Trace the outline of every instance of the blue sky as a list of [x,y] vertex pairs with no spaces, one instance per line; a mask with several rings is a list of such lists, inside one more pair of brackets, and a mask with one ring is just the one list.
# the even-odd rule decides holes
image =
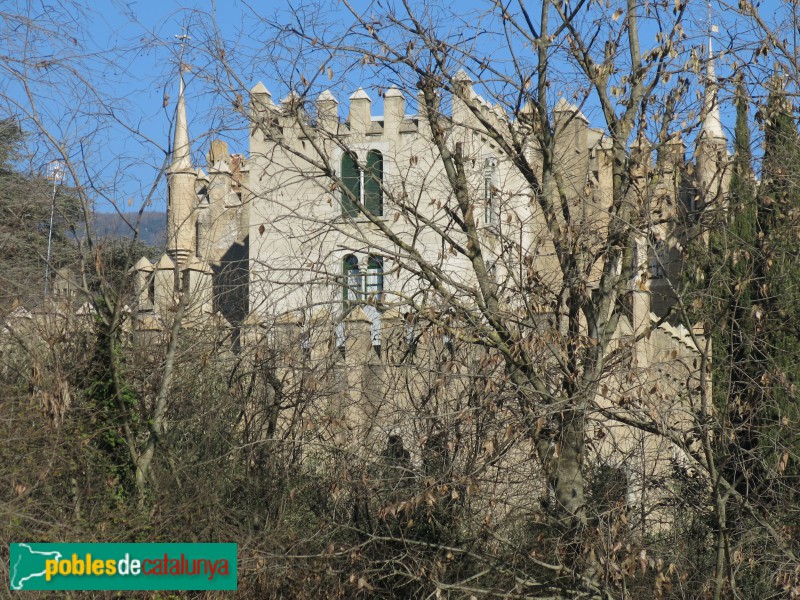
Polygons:
[[[222,96],[214,89],[217,84],[247,89],[262,79],[277,101],[289,91],[276,75],[292,78],[292,66],[307,73],[318,57],[307,54],[309,63],[275,62],[289,51],[264,45],[264,28],[256,21],[260,16],[286,22],[292,18],[284,3],[231,0],[223,2],[191,2],[176,0],[109,0],[93,7],[79,1],[74,7],[55,0],[6,0],[5,12],[30,18],[31,28],[22,27],[22,20],[7,19],[0,23],[8,33],[0,39],[0,54],[13,59],[6,62],[6,77],[0,77],[0,116],[13,115],[34,135],[38,127],[31,118],[35,116],[52,138],[31,135],[29,168],[40,171],[54,155],[52,145],[60,143],[81,169],[76,174],[84,186],[91,187],[98,210],[110,210],[112,201],[122,210],[137,209],[151,191],[167,152],[177,89],[178,44],[174,37],[187,25],[191,40],[184,59],[194,68],[187,76],[187,103],[197,165],[204,166],[202,154],[211,136],[228,139],[231,151],[247,153],[246,123],[230,110],[235,90]],[[225,81],[212,75],[215,65],[208,58],[207,48],[196,47],[212,37],[211,22],[219,28],[219,36],[226,41],[226,54],[239,74],[240,82]],[[720,48],[752,43],[753,35],[744,23],[719,15],[721,30],[717,37]],[[332,23],[326,34],[339,35],[348,20],[340,2],[323,3],[326,20]],[[340,96],[349,95],[365,71],[351,65],[351,70],[337,74],[331,85],[338,86]],[[474,0],[456,7],[471,25],[481,18],[488,4]],[[771,0],[761,3],[761,11],[768,20],[780,20],[783,3]],[[706,3],[697,1],[690,26],[702,27]],[[152,209],[164,209],[163,180],[153,195]],[[455,35],[463,25],[455,19],[441,24]],[[392,77],[389,72],[371,72],[373,83]],[[729,72],[729,58],[718,63],[719,74]],[[374,90],[369,90],[376,104],[381,104]],[[30,84],[26,91],[19,83],[24,79]],[[586,108],[593,122],[591,102]],[[569,84],[569,73],[564,73],[565,86]],[[491,36],[480,43],[492,45]],[[493,58],[499,60],[504,56],[498,51]]]
[[[13,0],[7,13],[19,15],[18,20],[5,19],[4,28],[12,33],[0,43],[0,53],[13,58],[5,67],[14,75],[2,78],[0,114],[17,118],[29,135],[30,156],[22,167],[42,172],[48,161],[58,156],[52,146],[60,142],[80,169],[77,175],[84,186],[91,187],[98,210],[110,210],[112,201],[124,210],[137,209],[156,180],[168,148],[177,89],[178,42],[174,38],[197,10],[208,10],[210,2],[191,5],[173,0],[110,1],[97,8],[81,5],[66,10],[61,2]],[[189,88],[191,128],[196,132],[207,131],[212,123],[207,117],[210,100],[199,86]],[[228,8],[219,20],[223,36],[236,36],[237,2],[226,2]],[[153,209],[164,209],[163,181],[154,197]],[[29,19],[32,25],[26,32],[22,19]]]

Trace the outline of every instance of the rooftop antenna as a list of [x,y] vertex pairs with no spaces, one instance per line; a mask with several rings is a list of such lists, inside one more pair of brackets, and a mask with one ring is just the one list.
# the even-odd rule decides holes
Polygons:
[[707,26],[708,48],[708,55],[711,60],[713,57],[712,38],[712,34],[718,33],[719,29],[718,26],[713,24],[713,19],[712,4],[710,0],[707,3]]
[[181,34],[174,34],[175,39],[179,42],[179,71],[181,72],[185,69],[185,65],[183,59],[186,43],[191,40],[190,36],[188,34],[188,27],[184,24],[181,28]]

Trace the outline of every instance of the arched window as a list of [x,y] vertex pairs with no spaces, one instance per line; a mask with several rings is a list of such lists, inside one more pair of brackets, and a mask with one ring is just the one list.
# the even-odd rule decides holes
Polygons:
[[363,293],[363,277],[359,268],[358,259],[352,255],[347,255],[343,260],[342,266],[343,272],[343,301],[345,308],[360,301]]
[[368,152],[367,158],[366,171],[364,179],[364,204],[367,210],[375,216],[383,216],[383,199],[382,192],[383,170],[383,161],[382,154],[376,150],[372,150]]
[[342,156],[341,167],[341,179],[345,189],[342,190],[341,202],[342,216],[349,217],[354,217],[358,215],[358,207],[354,200],[361,201],[361,178],[357,163],[357,158],[351,153],[347,152]]
[[492,157],[487,157],[484,162],[483,183],[483,197],[485,205],[485,213],[484,220],[487,225],[496,225],[499,221],[499,208],[497,204],[497,189],[498,185],[497,176],[497,160]]
[[375,149],[368,152],[365,171],[359,168],[357,158],[353,153],[345,153],[342,158],[341,171],[341,177],[344,188],[341,201],[343,217],[358,217],[359,211],[357,202],[362,204],[366,210],[375,216],[383,216],[383,194],[382,190],[383,174],[383,158],[381,153]]
[[368,261],[366,279],[366,293],[368,297],[380,302],[382,299],[384,284],[384,261],[382,257],[369,255]]

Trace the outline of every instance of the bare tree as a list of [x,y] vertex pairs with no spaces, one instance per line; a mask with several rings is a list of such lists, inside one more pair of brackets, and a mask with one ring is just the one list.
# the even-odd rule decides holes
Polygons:
[[[35,344],[26,343],[21,312],[10,319],[2,349],[14,423],[20,423],[21,399],[33,393],[57,437],[35,440],[58,458],[33,470],[48,484],[36,489],[16,471],[10,476],[11,506],[33,522],[53,506],[80,531],[123,537],[101,506],[112,505],[162,538],[190,532],[199,539],[237,539],[243,547],[242,579],[254,595],[399,597],[746,597],[751,592],[792,593],[797,584],[790,509],[776,519],[766,498],[746,493],[737,482],[725,436],[736,429],[719,399],[711,337],[725,322],[704,311],[715,291],[689,284],[687,257],[716,251],[711,231],[729,212],[727,142],[719,113],[726,85],[713,74],[725,60],[710,49],[705,12],[687,3],[544,2],[538,4],[493,2],[465,13],[451,7],[391,2],[329,10],[321,3],[295,6],[268,19],[253,13],[253,25],[235,41],[224,39],[211,14],[192,13],[192,40],[182,39],[180,67],[193,63],[193,82],[213,85],[223,125],[249,133],[250,153],[239,165],[243,213],[249,219],[248,317],[197,326],[189,282],[174,268],[174,302],[143,326],[149,270],[129,270],[139,257],[130,249],[113,277],[90,227],[92,202],[110,194],[78,151],[117,106],[96,88],[84,99],[97,129],[74,114],[74,128],[55,131],[32,84],[59,71],[39,57],[23,34],[6,71],[25,94],[15,109],[67,166],[87,233],[79,252],[79,282],[89,317],[69,326],[41,317]],[[740,5],[735,24],[760,33],[730,46],[726,56],[775,55],[793,69],[794,50],[751,5]],[[4,15],[9,30],[64,36],[27,15]],[[154,197],[173,157],[165,144],[141,209]],[[198,218],[199,204],[188,211],[196,246],[215,226]],[[64,61],[72,85],[87,81],[91,64]],[[796,450],[787,442],[772,473],[791,472]],[[263,84],[251,85],[260,69],[287,95],[278,103]],[[755,92],[763,80],[751,67],[741,75]],[[49,536],[56,523],[43,526],[13,528]],[[99,464],[102,476],[74,466],[83,460]],[[82,360],[72,373],[63,358],[75,354]],[[779,575],[765,575],[768,561],[780,563]],[[762,560],[756,551],[767,544],[775,550]],[[686,142],[696,142],[694,156],[686,157]]]
[[[707,16],[684,3],[655,8],[630,2],[608,7],[544,3],[536,8],[496,3],[465,15],[440,6],[372,6],[367,10],[347,5],[347,21],[334,27],[322,7],[302,7],[261,22],[268,33],[257,52],[289,94],[278,106],[263,85],[250,91],[251,169],[261,175],[251,183],[252,298],[302,295],[283,304],[289,310],[326,305],[342,317],[359,304],[370,306],[369,295],[341,300],[330,284],[361,290],[367,267],[357,256],[384,258],[388,284],[378,311],[400,309],[412,321],[468,348],[467,356],[483,356],[491,371],[468,371],[487,382],[483,391],[492,398],[499,384],[505,414],[479,433],[479,447],[504,425],[520,433],[511,455],[529,442],[537,449],[530,472],[545,478],[550,491],[524,507],[563,531],[562,564],[577,568],[589,590],[613,554],[587,532],[596,524],[595,470],[611,456],[625,467],[628,496],[639,494],[642,532],[659,516],[659,504],[693,483],[683,470],[699,474],[711,493],[696,504],[710,503],[718,534],[715,595],[736,587],[725,505],[733,497],[793,562],[791,548],[758,508],[739,496],[719,468],[718,422],[712,396],[711,323],[696,328],[682,260],[690,244],[707,241],[713,215],[725,204],[728,177],[725,140],[719,116],[724,89],[714,75]],[[219,91],[245,114],[243,98],[249,85],[238,63],[257,63],[253,55],[233,57],[216,36],[200,43],[214,56],[215,80],[233,83]],[[668,453],[676,456],[676,477],[659,493],[652,487],[667,471],[652,466]],[[262,251],[273,235],[294,240],[292,250]],[[338,101],[359,85],[368,89],[350,96],[349,116],[338,115]],[[383,174],[376,178],[368,149],[380,149]],[[735,26],[758,25],[760,17],[749,7]],[[384,115],[371,114],[372,91],[383,97]],[[751,51],[750,40],[731,46],[723,56]],[[408,116],[402,100],[417,97],[417,114]],[[696,155],[686,160],[684,140],[696,140]]]
[[[708,467],[693,442],[696,425],[711,415],[704,384],[692,363],[703,357],[703,337],[682,328],[684,355],[667,358],[648,348],[648,339],[665,335],[669,311],[651,321],[648,282],[650,262],[664,260],[670,279],[659,289],[668,305],[680,288],[676,243],[687,212],[684,152],[680,136],[695,131],[701,111],[690,99],[686,60],[699,50],[685,43],[685,6],[651,12],[633,2],[611,9],[580,3],[573,8],[545,1],[534,16],[524,4],[513,8],[498,3],[466,17],[439,7],[399,6],[362,11],[348,5],[348,27],[331,28],[319,9],[301,8],[266,25],[273,34],[264,49],[289,92],[278,107],[264,86],[251,89],[251,170],[260,176],[251,180],[251,299],[284,295],[286,311],[326,304],[345,318],[357,305],[391,307],[461,347],[481,365],[468,387],[483,384],[481,408],[502,406],[504,416],[478,433],[478,447],[492,447],[501,423],[515,432],[512,456],[518,459],[526,442],[537,450],[527,455],[529,469],[547,482],[539,490],[545,508],[531,496],[523,509],[539,515],[565,536],[563,567],[577,569],[579,584],[597,590],[601,567],[587,526],[596,523],[586,477],[603,456],[616,453],[620,464],[639,438],[641,460],[658,462],[655,446],[671,447]],[[376,84],[384,99],[384,117],[371,117],[369,96],[362,90],[352,95],[346,123],[337,117],[337,99],[322,90],[338,73],[337,88],[355,79]],[[359,265],[357,255],[379,256],[392,278],[376,305],[360,277],[369,277],[369,264]],[[235,81],[234,89],[222,90],[241,108],[242,83],[228,54],[215,53],[216,81]],[[644,50],[639,29],[641,18],[653,19],[659,32]],[[647,490],[645,467],[641,476],[625,475],[627,489]],[[407,119],[402,98],[417,97],[417,115]],[[292,241],[276,252],[259,248],[273,243],[270,234]],[[684,381],[676,387],[663,384],[665,371]],[[599,128],[590,128],[583,110],[597,117]],[[611,434],[603,444],[591,439],[599,430]],[[217,39],[204,45],[214,53],[223,46]],[[669,247],[666,255],[657,254],[659,240]],[[559,579],[561,565],[548,574]],[[413,392],[407,402],[421,401]]]

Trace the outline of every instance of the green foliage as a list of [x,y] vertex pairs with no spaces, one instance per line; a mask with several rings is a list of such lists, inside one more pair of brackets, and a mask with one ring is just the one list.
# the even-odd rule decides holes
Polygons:
[[754,416],[755,425],[761,429],[771,476],[781,478],[797,467],[795,460],[787,462],[788,456],[796,456],[800,441],[790,424],[797,423],[800,413],[798,405],[800,378],[800,266],[797,259],[800,252],[800,138],[797,122],[788,98],[779,83],[775,83],[764,111],[765,147],[762,168],[762,183],[759,192],[760,268],[762,280],[757,292],[761,310],[756,330],[760,341],[759,353],[763,358],[763,367],[758,380],[766,400]]
[[[99,318],[95,324],[95,339],[87,371],[79,373],[78,387],[83,389],[86,405],[89,411],[88,429],[96,433],[92,436],[92,444],[106,456],[105,464],[109,465],[107,475],[120,484],[114,487],[120,501],[133,497],[135,490],[134,471],[123,430],[126,424],[135,430],[139,424],[140,413],[136,394],[125,380],[124,359],[116,337],[105,329]],[[117,377],[115,382],[115,368],[117,372]]]
[[754,467],[750,452],[755,442],[748,421],[748,408],[756,402],[758,373],[762,366],[757,354],[757,297],[761,278],[760,271],[761,258],[758,221],[759,207],[756,195],[750,134],[749,111],[750,102],[744,86],[740,83],[737,88],[736,101],[736,124],[728,203],[722,226],[712,230],[709,237],[709,260],[706,266],[710,295],[715,305],[711,320],[722,325],[712,329],[714,356],[713,386],[715,403],[718,411],[727,418],[726,426],[735,432],[726,452],[728,456],[723,465],[731,479],[740,483],[752,476]]
[[717,412],[724,417],[719,435],[721,468],[741,493],[764,500],[779,493],[774,483],[780,482],[798,446],[788,425],[797,421],[797,386],[800,379],[800,269],[797,258],[800,253],[800,136],[790,107],[781,89],[773,89],[766,106],[756,115],[763,124],[765,147],[760,166],[761,183],[756,183],[751,145],[749,101],[743,84],[738,85],[736,97],[737,111],[733,156],[730,166],[730,185],[726,204],[709,212],[710,220],[702,224],[708,230],[707,245],[701,235],[692,249],[692,270],[700,274],[692,289],[696,319],[706,323],[713,340],[713,394]]
[[[759,161],[752,156],[750,105],[744,85],[737,86],[736,101],[737,113],[733,156],[729,166],[730,181],[725,203],[706,212],[690,252],[690,272],[696,275],[690,287],[694,319],[703,323],[713,339],[711,370],[715,414],[720,417],[714,437],[715,461],[720,473],[749,504],[769,510],[774,523],[784,522],[788,526],[795,520],[797,459],[800,442],[797,433],[800,366],[800,237],[800,138],[793,110],[780,86],[774,82],[767,103],[755,114],[763,129],[764,151]],[[727,497],[725,535],[731,556],[751,556],[761,534],[760,526],[733,496]],[[697,555],[695,566],[688,569],[700,575],[715,567],[709,562],[719,535],[712,510],[706,518],[680,524],[686,528],[679,543],[688,545],[682,556]],[[740,594],[756,598],[773,588],[774,569],[768,561],[753,560],[736,575]],[[708,499],[696,498],[696,506],[678,513],[699,516],[698,507],[711,506]],[[760,173],[760,183],[754,175],[754,170]]]

